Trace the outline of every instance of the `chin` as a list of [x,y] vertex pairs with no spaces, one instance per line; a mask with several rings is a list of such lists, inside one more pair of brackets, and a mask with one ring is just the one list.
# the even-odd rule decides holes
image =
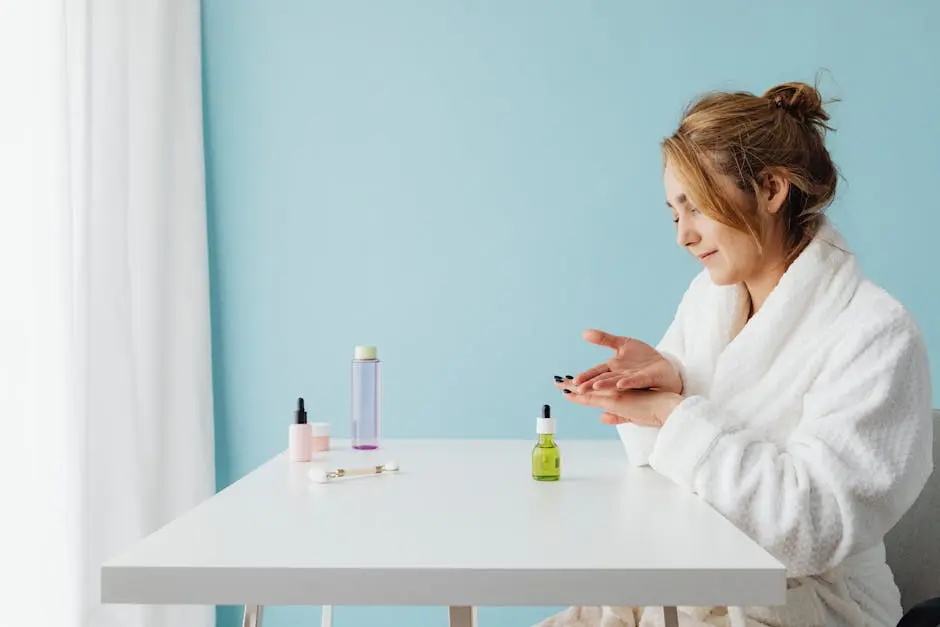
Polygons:
[[711,279],[714,284],[720,286],[734,285],[740,282],[738,278],[733,273],[726,270],[727,269],[713,268],[707,268]]

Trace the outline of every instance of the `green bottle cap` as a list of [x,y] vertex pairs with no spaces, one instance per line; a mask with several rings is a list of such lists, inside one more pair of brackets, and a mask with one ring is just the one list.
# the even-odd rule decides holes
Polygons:
[[358,360],[373,360],[377,359],[377,348],[374,346],[356,346],[354,350],[354,358]]

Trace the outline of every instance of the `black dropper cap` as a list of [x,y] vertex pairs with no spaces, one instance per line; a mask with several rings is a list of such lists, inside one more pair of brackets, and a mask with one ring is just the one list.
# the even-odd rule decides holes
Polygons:
[[307,414],[304,407],[304,399],[301,397],[297,399],[297,408],[294,413],[294,420],[295,424],[307,424]]
[[551,417],[551,410],[550,405],[546,404],[542,406],[542,418],[546,418],[546,419]]

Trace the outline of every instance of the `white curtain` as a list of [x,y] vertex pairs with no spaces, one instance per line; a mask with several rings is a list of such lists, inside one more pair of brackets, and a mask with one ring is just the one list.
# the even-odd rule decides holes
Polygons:
[[0,0],[0,578],[0,624],[12,627],[203,627],[215,623],[212,607],[155,608],[100,604],[100,564],[212,494],[214,483],[208,272],[201,113],[200,0]]

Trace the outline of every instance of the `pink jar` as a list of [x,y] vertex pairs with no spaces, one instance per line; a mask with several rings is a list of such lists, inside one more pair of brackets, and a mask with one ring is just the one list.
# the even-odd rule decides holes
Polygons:
[[311,434],[311,452],[319,452],[328,451],[330,447],[330,423],[309,423]]

